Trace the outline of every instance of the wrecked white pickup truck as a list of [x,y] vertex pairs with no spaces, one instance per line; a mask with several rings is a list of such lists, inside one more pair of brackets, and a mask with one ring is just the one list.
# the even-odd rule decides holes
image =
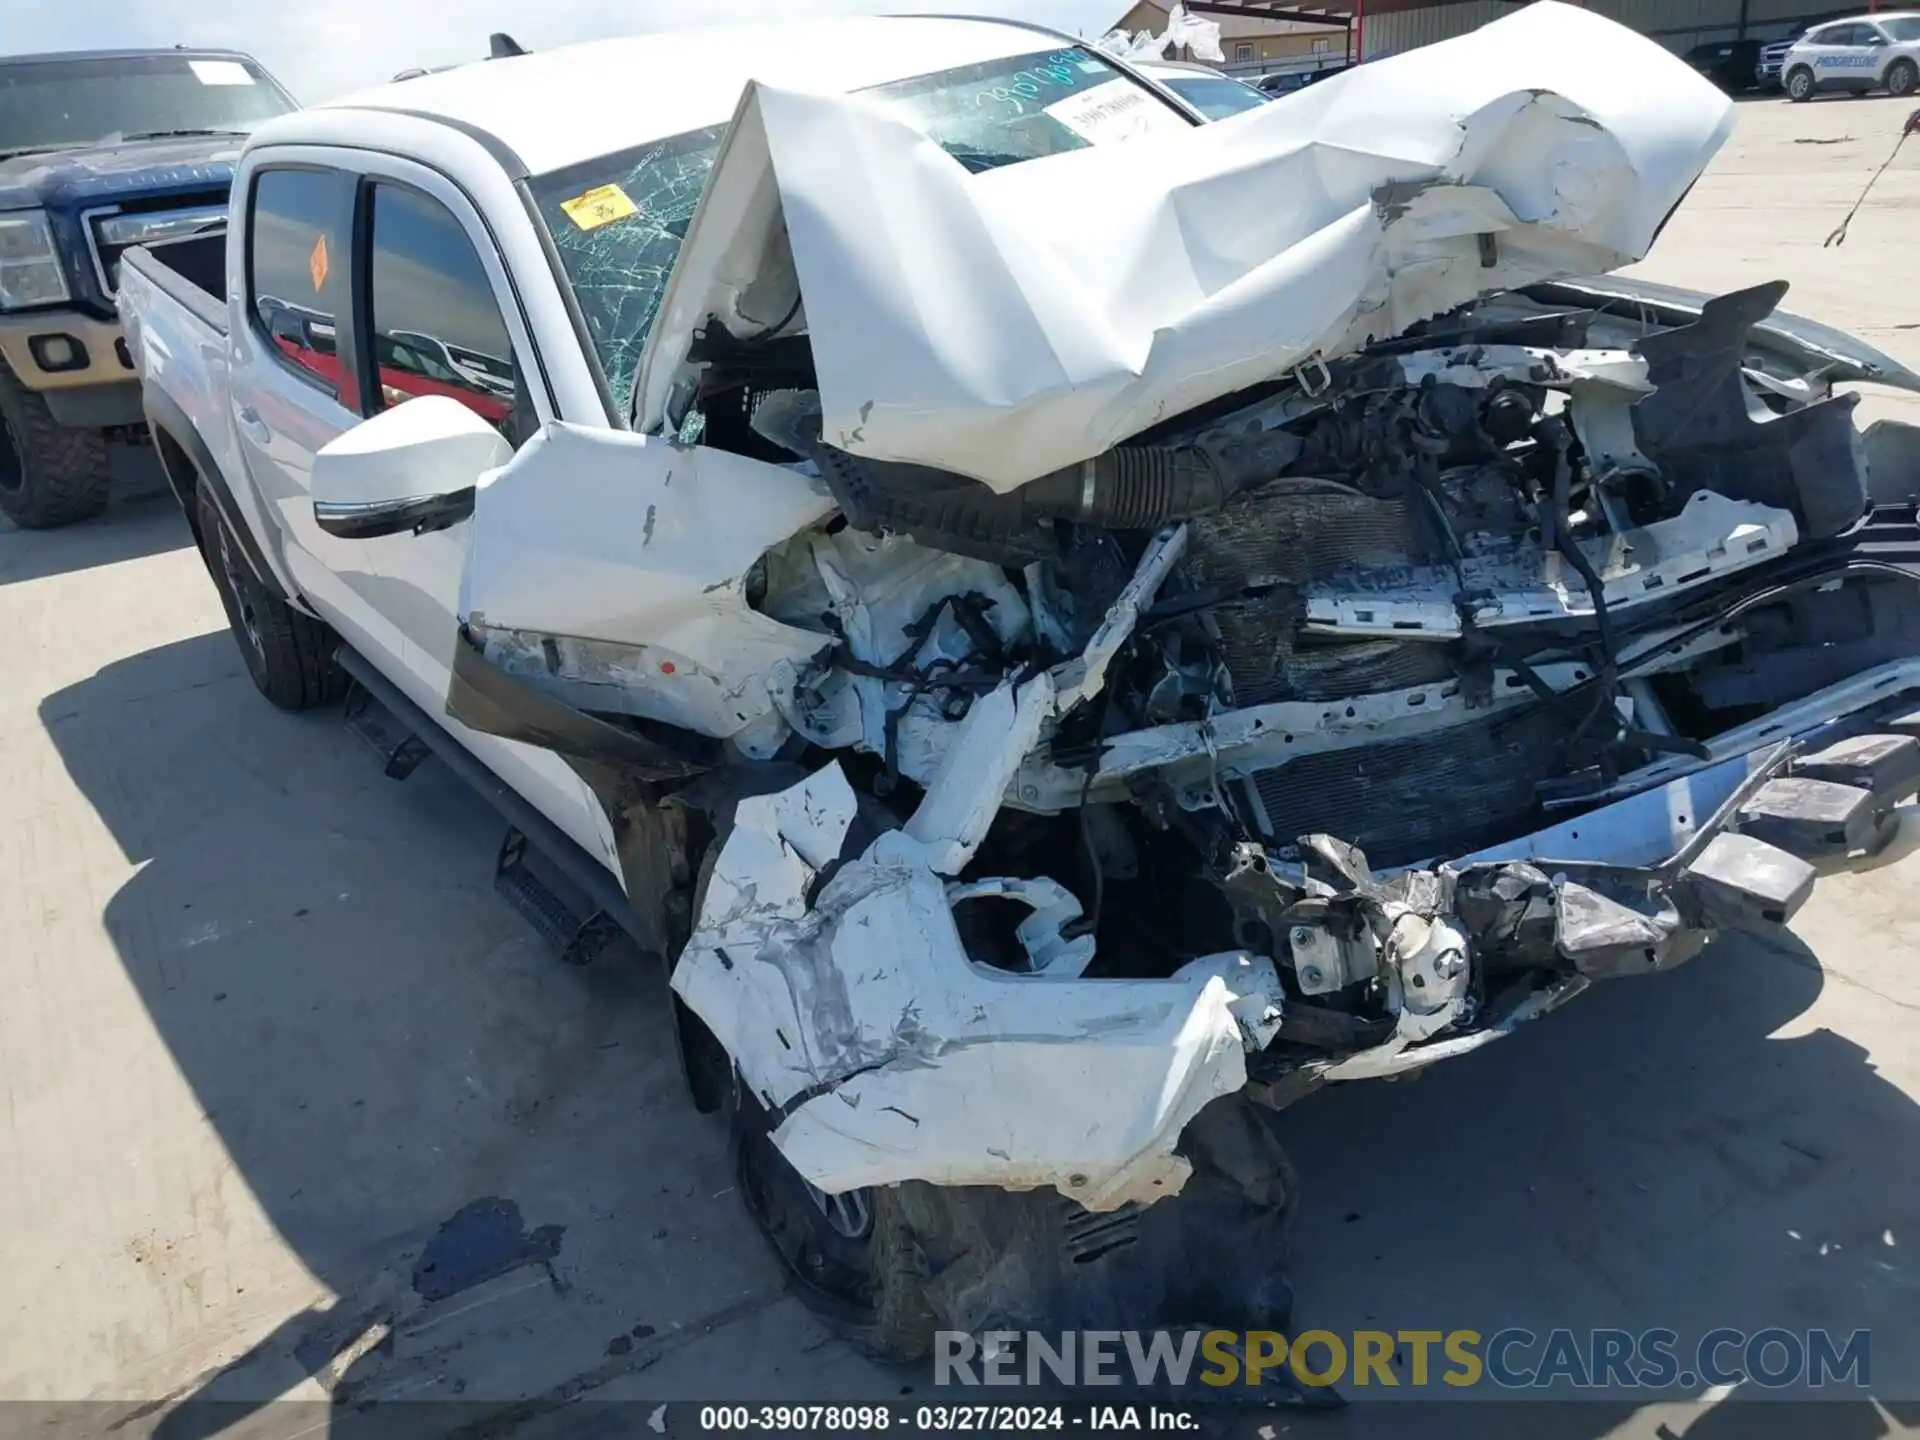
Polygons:
[[1587,12],[1543,2],[1461,39],[1376,64],[1210,127],[1100,54],[1011,23],[903,18],[624,40],[470,66],[283,118],[248,142],[224,252],[190,241],[131,255],[122,294],[155,435],[260,689],[289,708],[338,697],[402,775],[428,750],[477,780],[512,820],[501,881],[579,959],[620,928],[668,965],[680,1050],[698,1101],[732,1114],[744,1196],[807,1293],[883,1354],[913,1355],[938,1323],[1282,1322],[1292,1179],[1268,1117],[1321,1083],[1401,1073],[1483,1045],[1604,978],[1669,969],[1723,928],[1785,924],[1813,884],[1812,859],[1872,852],[1920,781],[1913,430],[1857,431],[1844,381],[1920,389],[1920,377],[1855,339],[1776,313],[1779,284],[1714,299],[1594,276],[1640,258],[1733,125],[1730,102],[1661,48]]

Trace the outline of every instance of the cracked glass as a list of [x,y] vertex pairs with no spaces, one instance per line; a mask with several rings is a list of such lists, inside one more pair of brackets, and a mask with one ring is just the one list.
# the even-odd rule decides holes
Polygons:
[[[694,214],[726,125],[718,125],[650,143],[633,151],[556,172],[533,183],[534,194],[583,313],[619,415],[626,415],[639,358],[659,307],[669,275]],[[600,202],[597,208],[582,208],[583,198]]]
[[[580,306],[618,415],[629,414],[636,369],[725,130],[725,124],[695,130],[553,172],[532,181],[532,192]],[[1161,129],[1184,129],[1193,122],[1166,100],[1094,53],[1078,47],[1058,47],[901,80],[866,92],[934,140],[969,171],[977,172]]]

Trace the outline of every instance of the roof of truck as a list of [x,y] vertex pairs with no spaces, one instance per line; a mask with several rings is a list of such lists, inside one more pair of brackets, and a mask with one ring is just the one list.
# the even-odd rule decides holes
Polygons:
[[[1071,38],[1023,22],[946,17],[856,17],[827,20],[693,28],[575,44],[509,58],[485,60],[359,92],[315,108],[386,109],[433,117],[470,133],[477,131],[511,150],[536,174],[731,119],[745,85],[754,80],[788,88],[844,93],[942,69],[1076,44]],[[302,117],[294,115],[272,122],[255,133],[258,143],[299,143]]]

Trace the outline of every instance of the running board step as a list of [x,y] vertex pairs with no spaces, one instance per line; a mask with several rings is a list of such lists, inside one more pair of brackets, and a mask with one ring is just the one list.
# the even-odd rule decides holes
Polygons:
[[616,920],[597,905],[557,867],[546,861],[524,833],[510,824],[496,859],[494,890],[554,949],[564,963],[583,966],[597,959],[624,934]]
[[396,780],[405,780],[432,753],[427,744],[363,685],[356,679],[351,685],[346,698],[344,716],[346,727],[381,757],[384,775]]

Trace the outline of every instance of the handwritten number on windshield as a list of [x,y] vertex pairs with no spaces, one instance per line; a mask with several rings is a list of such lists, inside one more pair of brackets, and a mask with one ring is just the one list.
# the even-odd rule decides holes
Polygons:
[[1001,83],[984,89],[976,94],[974,103],[977,108],[990,101],[1012,108],[1017,115],[1025,113],[1026,102],[1033,101],[1049,87],[1075,87],[1081,75],[1072,52],[1054,52],[1041,64],[1016,72]]

